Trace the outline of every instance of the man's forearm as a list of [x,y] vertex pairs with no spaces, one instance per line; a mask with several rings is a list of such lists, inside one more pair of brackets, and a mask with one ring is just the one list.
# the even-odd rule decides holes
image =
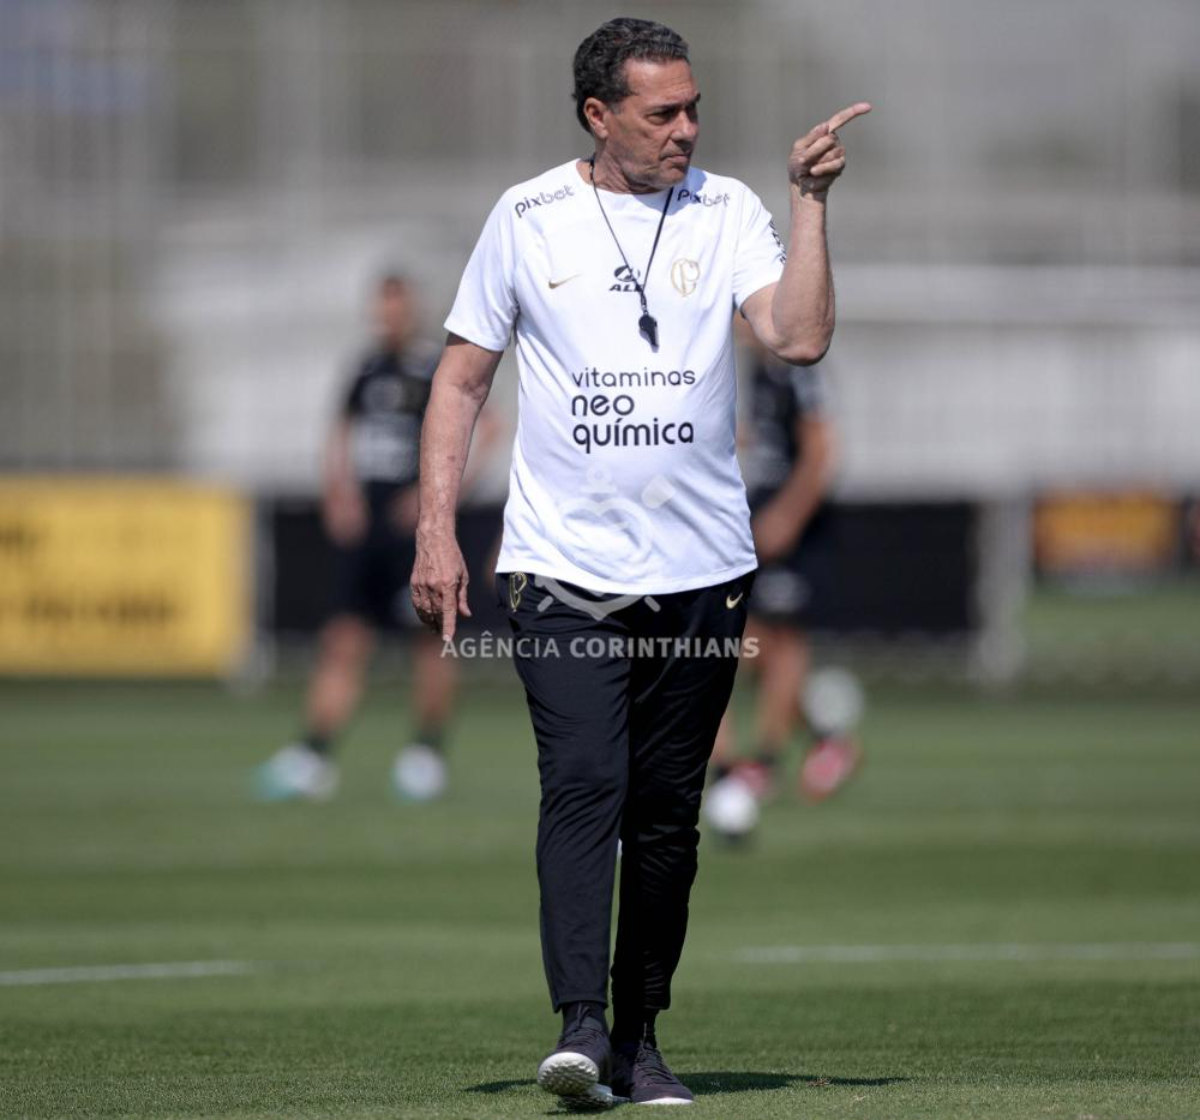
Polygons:
[[795,364],[813,364],[824,355],[832,339],[835,317],[834,292],[827,245],[825,221],[825,200],[803,192],[794,184],[790,189],[791,211],[787,261],[781,278],[774,290],[771,309],[774,332],[779,341],[778,355]]
[[487,386],[481,392],[474,386],[465,386],[435,377],[422,430],[420,464],[420,509],[417,535],[447,531],[453,532],[460,485],[469,450],[472,432],[486,395]]
[[474,425],[489,391],[501,354],[478,347],[451,333],[434,377],[422,431],[419,476],[419,513],[416,534],[416,557],[411,583],[413,603],[419,617],[429,627],[439,629],[444,640],[453,638],[457,614],[469,616],[466,567],[455,537],[455,510]]

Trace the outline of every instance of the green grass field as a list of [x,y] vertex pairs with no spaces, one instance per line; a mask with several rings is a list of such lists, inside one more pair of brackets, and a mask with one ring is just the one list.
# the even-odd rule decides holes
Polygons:
[[[533,858],[537,787],[527,720],[517,689],[485,684],[468,691],[454,741],[454,794],[438,806],[404,807],[389,800],[387,763],[406,732],[402,688],[381,683],[345,747],[343,793],[329,806],[257,806],[247,799],[249,769],[294,729],[298,690],[290,686],[239,699],[214,686],[0,685],[0,1116],[538,1116],[558,1110],[531,1078],[557,1031],[540,976]],[[1200,1117],[1200,699],[1178,692],[1150,699],[1094,692],[999,700],[951,692],[889,691],[874,696],[866,732],[871,758],[857,784],[820,809],[772,806],[753,850],[727,851],[705,841],[688,949],[659,1035],[669,1060],[699,1094],[696,1117]],[[86,981],[69,969],[205,961],[221,975]]]

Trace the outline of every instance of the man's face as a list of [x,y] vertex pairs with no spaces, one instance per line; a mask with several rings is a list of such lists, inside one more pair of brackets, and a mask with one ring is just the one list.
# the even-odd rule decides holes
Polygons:
[[626,83],[631,92],[625,99],[611,106],[597,101],[593,125],[605,145],[605,158],[614,161],[630,184],[649,190],[661,190],[679,184],[687,175],[698,134],[698,104],[700,96],[687,61],[628,60],[624,63]]
[[416,312],[415,301],[411,292],[407,285],[389,282],[383,285],[378,294],[375,311],[376,322],[380,333],[387,342],[397,346],[406,344],[416,331]]

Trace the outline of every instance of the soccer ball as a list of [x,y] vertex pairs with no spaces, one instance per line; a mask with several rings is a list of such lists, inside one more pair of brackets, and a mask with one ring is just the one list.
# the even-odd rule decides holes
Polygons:
[[714,784],[708,791],[704,801],[703,809],[705,820],[718,834],[727,839],[740,839],[751,833],[759,821],[759,804],[752,790],[734,774]]

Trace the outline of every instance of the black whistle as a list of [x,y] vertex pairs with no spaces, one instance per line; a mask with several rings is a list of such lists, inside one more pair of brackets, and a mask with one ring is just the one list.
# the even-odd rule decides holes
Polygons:
[[654,348],[658,348],[658,328],[656,319],[647,312],[642,314],[639,320],[639,327],[642,333],[644,333]]

